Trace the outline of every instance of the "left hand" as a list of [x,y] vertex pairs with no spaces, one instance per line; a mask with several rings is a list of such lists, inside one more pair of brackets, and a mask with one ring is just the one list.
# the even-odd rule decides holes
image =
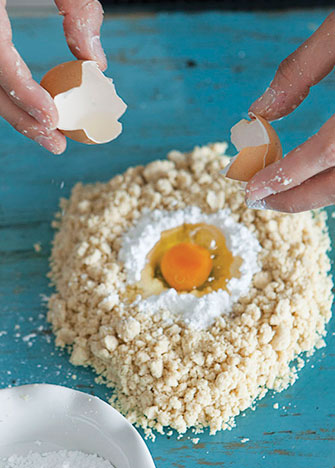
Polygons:
[[[34,80],[29,69],[13,45],[11,25],[6,10],[6,0],[0,0],[0,116],[6,120],[19,132],[38,143],[54,154],[61,154],[66,149],[66,137],[57,129],[58,113],[55,104],[49,93]],[[100,29],[103,18],[103,12],[102,7],[98,0],[54,0],[64,18],[64,30],[66,39],[71,50],[78,59],[93,60],[97,62],[101,70],[105,70],[107,65],[105,56],[100,43]]]

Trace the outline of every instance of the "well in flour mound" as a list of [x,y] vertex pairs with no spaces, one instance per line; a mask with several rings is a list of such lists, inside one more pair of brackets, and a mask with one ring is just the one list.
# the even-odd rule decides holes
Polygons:
[[[142,215],[129,230],[122,235],[122,242],[118,257],[124,267],[128,284],[138,285],[136,303],[138,310],[148,314],[153,314],[161,309],[169,312],[170,317],[165,318],[171,322],[180,319],[193,329],[203,329],[211,326],[219,315],[225,315],[231,312],[234,303],[248,292],[253,275],[260,270],[258,259],[258,253],[261,247],[255,236],[243,225],[234,221],[229,210],[219,210],[214,213],[206,214],[197,207],[192,206],[181,210],[168,211],[155,209]],[[216,226],[224,235],[225,241],[233,258],[238,259],[238,273],[222,284],[222,270],[217,272],[219,278],[213,278],[204,294],[197,288],[191,293],[185,293],[181,294],[174,289],[163,284],[155,276],[153,271],[143,276],[143,272],[147,262],[147,256],[154,246],[160,243],[161,233],[167,232],[176,227],[185,225],[192,226],[191,231],[196,236],[199,231],[199,226]],[[212,236],[210,243],[207,238],[207,247],[216,242]],[[220,286],[226,287],[224,291]],[[228,259],[223,258],[223,263]]]
[[[223,143],[196,149],[190,154],[172,151],[167,160],[154,162],[144,167],[131,168],[106,183],[88,185],[76,184],[69,200],[61,200],[61,211],[54,225],[58,228],[54,241],[50,275],[57,291],[49,300],[49,319],[52,324],[58,346],[70,346],[71,362],[76,365],[92,366],[105,383],[116,390],[110,402],[133,422],[139,424],[150,434],[153,428],[162,433],[167,425],[183,434],[188,427],[209,428],[212,433],[232,426],[235,416],[252,405],[255,399],[263,397],[270,388],[280,392],[296,380],[298,368],[303,366],[302,352],[312,354],[315,349],[324,346],[325,327],[331,316],[331,279],[329,275],[330,264],[327,254],[329,245],[324,212],[292,215],[246,209],[238,183],[223,178],[220,172],[229,160],[223,154],[226,147]],[[207,329],[196,330],[177,317],[172,320],[167,310],[159,310],[151,315],[128,300],[127,271],[119,258],[123,238],[147,210],[177,211],[196,206],[207,215],[229,209],[233,219],[247,228],[257,239],[262,248],[257,257],[262,270],[254,274],[248,292],[237,300],[230,314],[217,317]]]

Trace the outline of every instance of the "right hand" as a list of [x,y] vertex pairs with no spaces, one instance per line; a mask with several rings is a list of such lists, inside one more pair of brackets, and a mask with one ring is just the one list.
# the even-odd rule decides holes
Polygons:
[[[251,208],[260,208],[292,213],[323,207],[335,203],[335,114],[318,131],[306,141],[288,153],[283,159],[272,164],[257,173],[249,182],[246,188],[246,203]],[[281,63],[270,86],[260,98],[252,104],[250,111],[259,114],[268,120],[273,121],[291,113],[307,96],[311,87],[316,84],[333,70],[335,63],[335,13],[332,12],[314,34],[309,38],[295,51]]]

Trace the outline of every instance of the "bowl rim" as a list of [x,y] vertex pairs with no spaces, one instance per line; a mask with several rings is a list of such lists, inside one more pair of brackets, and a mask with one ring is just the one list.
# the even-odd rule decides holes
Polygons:
[[[0,389],[0,404],[7,399],[12,400],[16,398],[25,399],[29,391],[29,396],[28,403],[36,401],[37,393],[40,397],[41,392],[47,392],[48,397],[56,392],[58,396],[63,393],[66,399],[72,397],[80,400],[85,404],[85,400],[95,407],[97,416],[96,423],[106,431],[111,430],[118,424],[126,431],[131,434],[136,443],[131,449],[133,458],[140,457],[143,461],[143,465],[137,465],[138,468],[156,468],[148,447],[139,433],[135,428],[122,414],[109,404],[100,398],[85,392],[61,385],[44,383],[34,383],[17,386],[4,388]],[[129,453],[129,442],[118,439],[118,443],[123,453]],[[103,424],[99,419],[99,415],[110,413],[113,417],[108,418],[104,417]],[[6,414],[7,420],[11,416]],[[0,416],[2,409],[0,405]],[[0,422],[5,424],[5,421]]]

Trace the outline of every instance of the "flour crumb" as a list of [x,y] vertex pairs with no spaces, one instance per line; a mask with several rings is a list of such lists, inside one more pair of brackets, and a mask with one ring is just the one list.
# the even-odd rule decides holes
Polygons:
[[39,253],[42,249],[41,244],[42,243],[38,242],[34,244],[33,247],[36,253]]
[[36,333],[32,333],[27,335],[23,337],[22,338],[23,342],[27,343],[27,344],[30,348],[33,344],[33,341],[32,340],[37,337]]
[[[42,303],[44,304],[48,303],[48,302],[50,298],[50,297],[44,294],[40,294],[40,298]],[[43,316],[38,318],[42,318],[41,319],[45,316],[41,315]]]
[[240,442],[243,444],[248,442],[251,440],[248,438],[242,438]]
[[290,178],[286,178],[288,179],[284,179],[284,182],[283,180],[282,185],[287,186],[285,185],[289,185],[292,181],[292,179]]
[[191,440],[194,445],[197,445],[199,442],[200,438],[192,438]]
[[25,401],[29,401],[31,400],[31,396],[27,394],[23,395],[20,397],[20,398]]
[[279,404],[278,403],[274,403],[273,406],[274,409],[278,409],[279,408]]

